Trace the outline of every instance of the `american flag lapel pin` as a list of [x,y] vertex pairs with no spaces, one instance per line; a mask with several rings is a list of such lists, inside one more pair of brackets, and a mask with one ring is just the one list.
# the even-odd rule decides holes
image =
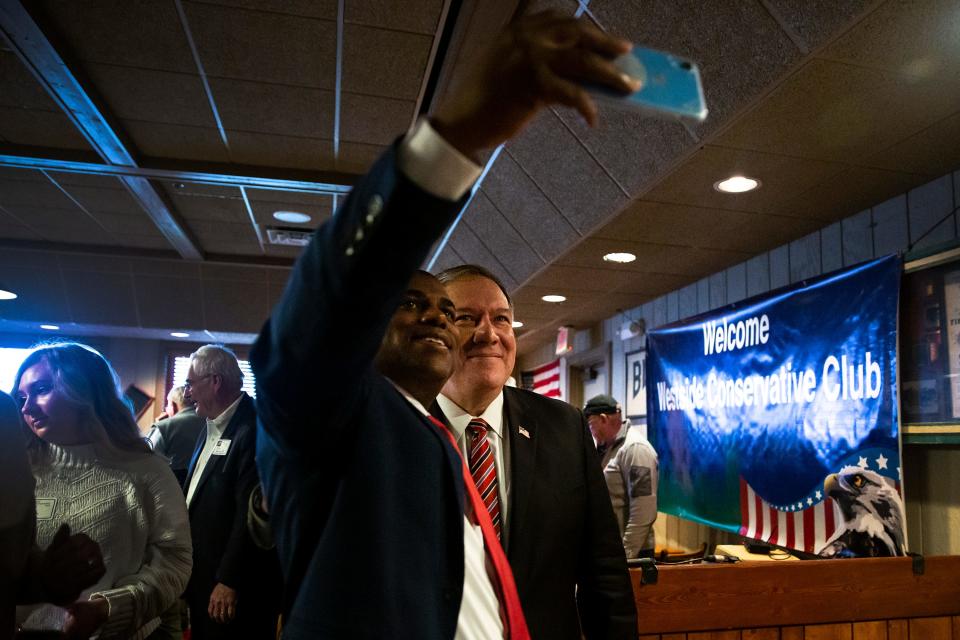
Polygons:
[[522,426],[518,426],[518,432],[523,436],[528,439],[530,439],[530,434],[528,430]]

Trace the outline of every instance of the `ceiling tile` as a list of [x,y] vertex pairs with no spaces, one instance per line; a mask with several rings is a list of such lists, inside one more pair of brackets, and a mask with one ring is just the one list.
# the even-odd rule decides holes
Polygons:
[[209,222],[240,224],[248,222],[249,218],[242,198],[238,197],[187,195],[167,188],[167,192],[170,196],[176,209],[191,226],[200,221]]
[[122,127],[131,139],[136,150],[143,156],[214,162],[228,162],[228,154],[216,129],[143,122],[131,120],[122,120]]
[[127,274],[83,271],[63,268],[62,275],[73,322],[112,325],[139,326],[132,275]]
[[0,106],[29,110],[58,111],[57,105],[15,54],[6,49],[0,49],[0,85],[4,89],[0,94]]
[[591,236],[596,238],[730,250],[748,253],[760,252],[816,229],[822,224],[820,220],[680,205],[656,202],[635,201]]
[[473,200],[470,207],[461,220],[460,225],[465,224],[471,228],[487,247],[494,247],[498,260],[509,272],[515,282],[524,282],[545,264],[536,254],[514,226],[494,207],[484,194],[480,191]]
[[136,248],[174,251],[169,242],[158,232],[153,234],[143,234],[142,231],[138,233],[114,233],[114,237],[121,246]]
[[616,292],[632,295],[653,295],[680,287],[690,279],[686,276],[658,273],[642,273],[614,268],[592,267],[579,267],[559,265],[552,265],[531,279],[525,286],[552,289],[564,294],[568,291],[596,291],[606,293]]
[[344,26],[342,90],[348,92],[415,101],[419,94],[432,44],[433,37],[350,24]]
[[814,59],[777,88],[767,99],[729,129],[712,141],[715,145],[855,164],[862,159],[891,146],[955,112],[960,99],[960,76],[924,82],[899,78],[892,72],[847,64]]
[[513,278],[509,272],[497,258],[475,233],[466,225],[458,225],[450,237],[449,242],[453,249],[463,258],[466,263],[478,265],[488,269],[501,280],[509,292],[516,289],[518,283]]
[[885,2],[861,21],[840,39],[827,47],[818,56],[847,61],[862,66],[882,67],[898,73],[933,79],[956,75],[960,59],[960,41],[956,38],[960,30],[960,17],[955,0],[925,0],[919,1]]
[[48,208],[72,210],[76,210],[75,204],[59,189],[48,180],[42,182],[12,181],[0,180],[0,205],[10,209],[21,206],[37,208]]
[[[303,247],[298,247],[270,244],[266,238],[264,240],[264,255],[271,257],[288,259],[292,262],[296,260],[303,251]],[[276,287],[278,293],[282,292],[284,286],[271,284],[271,288]],[[270,298],[274,301],[280,298],[278,296]]]
[[602,256],[613,251],[628,251],[637,255],[637,261],[618,266],[625,270],[632,271],[702,277],[749,258],[750,253],[703,248],[682,248],[677,246],[642,243],[627,243],[617,240],[599,239],[588,238],[559,259],[556,264],[593,268],[603,263]]
[[767,5],[799,36],[809,49],[815,49],[851,23],[871,5],[879,4],[874,0],[767,0]]
[[112,188],[70,186],[64,188],[70,196],[88,211],[122,214],[140,217],[147,225],[152,225],[142,208],[128,191]]
[[928,180],[928,176],[859,167],[852,167],[821,183],[795,198],[781,205],[780,210],[785,214],[799,216],[815,217],[826,222],[833,222],[890,198],[922,184]]
[[333,164],[332,140],[274,135],[229,130],[227,133],[230,144],[230,157],[233,162],[250,165],[312,170],[329,170]]
[[173,3],[143,2],[130,3],[126,0],[104,0],[93,3],[63,2],[59,0],[41,0],[30,5],[42,8],[45,17],[77,58],[85,62],[103,63],[190,73],[197,71]]
[[[448,243],[437,258],[430,271],[435,274],[452,267],[464,264],[466,261],[458,255],[455,251]],[[434,251],[431,251],[428,257],[428,262],[432,258]]]
[[[301,196],[297,199],[292,198],[288,201],[281,202],[250,198],[250,204],[257,223],[263,227],[272,226],[279,226],[311,230],[317,228],[332,215],[332,196],[290,193],[289,196]],[[279,211],[292,211],[309,215],[311,219],[305,223],[291,223],[278,220],[273,217],[273,213]],[[270,192],[271,195],[278,195],[282,192]]]
[[372,165],[386,150],[386,146],[364,144],[341,141],[338,156],[336,160],[336,170],[349,173],[362,174],[366,173]]
[[379,145],[388,145],[409,129],[415,118],[415,102],[364,95],[360,95],[344,92],[341,99],[341,119],[340,140]]
[[[48,171],[47,174],[58,184],[62,187],[67,188],[74,186],[104,190],[126,191],[125,187],[119,179],[111,176],[91,174]],[[35,172],[37,176],[43,178],[43,174],[39,172]]]
[[388,29],[420,33],[432,35],[437,31],[441,12],[444,4],[442,0],[392,0],[388,3],[381,0],[352,0],[345,6],[345,22]]
[[96,255],[88,253],[75,253],[64,252],[56,254],[56,259],[62,270],[67,271],[84,271],[90,273],[117,273],[126,274],[131,272],[131,264],[129,258],[125,257],[102,255]]
[[45,183],[49,181],[44,174],[37,170],[24,169],[7,167],[0,167],[0,193],[3,193],[2,189],[4,181],[31,182],[40,182]]
[[204,328],[213,327],[220,331],[243,332],[258,332],[269,314],[270,310],[269,285],[265,282],[254,282],[227,280],[202,279],[202,300],[205,319]]
[[182,327],[204,327],[203,308],[199,302],[191,303],[186,301],[196,299],[201,283],[196,279],[142,275],[135,275],[134,282],[137,293],[137,303],[142,326],[159,328]]
[[154,237],[165,246],[169,246],[164,238],[149,218],[144,215],[135,215],[91,212],[94,218],[111,234],[123,234],[144,237]]
[[329,20],[337,20],[337,0],[202,0],[208,4],[220,5],[226,7],[237,8],[315,18]]
[[200,264],[200,269],[201,277],[206,280],[237,280],[255,282],[267,282],[270,269],[266,267],[235,264],[219,264],[211,262]]
[[508,145],[506,150],[563,214],[575,229],[583,233],[593,228],[611,213],[626,204],[628,198],[552,112],[546,111],[536,118],[526,131]]
[[563,216],[509,154],[501,153],[482,183],[482,191],[496,208],[505,215],[526,241],[543,260],[548,261],[556,257],[581,236]]
[[139,69],[112,65],[92,64],[87,66],[87,70],[98,92],[103,98],[111,113],[120,118],[140,121],[187,125],[211,128],[216,127],[202,83],[198,75]]
[[[781,213],[780,204],[846,169],[840,164],[765,153],[759,153],[714,146],[704,146],[644,195],[644,200],[685,204],[701,207],[745,211]],[[719,192],[712,187],[714,183],[734,175],[746,175],[760,180],[761,187],[751,192],[736,194]]]
[[313,88],[211,78],[210,83],[212,92],[225,129],[232,130],[315,138],[333,139],[334,92]]
[[697,62],[700,67],[707,104],[710,114],[706,122],[695,127],[701,135],[714,129],[782,74],[802,56],[800,52],[760,2],[714,2],[707,11],[699,0],[656,0],[652,2],[630,3],[613,0],[595,0],[589,4],[590,10],[610,32],[649,47],[678,54]]
[[133,274],[138,275],[157,276],[198,279],[200,272],[200,262],[143,258],[131,258],[130,264]]
[[599,124],[594,128],[588,127],[577,112],[567,109],[554,109],[557,114],[596,159],[616,180],[625,191],[633,196],[642,194],[663,171],[669,168],[681,156],[695,146],[695,141],[681,124],[649,117],[625,105],[616,105],[609,102],[599,102]]
[[90,147],[66,116],[59,112],[36,110],[26,110],[18,108],[0,107],[0,137],[14,144],[41,147],[88,150]]
[[3,269],[3,284],[15,291],[19,296],[15,301],[4,303],[3,317],[12,320],[49,320],[69,319],[70,315],[63,284],[59,269],[49,266],[27,266],[5,265]]
[[944,174],[960,166],[960,112],[932,125],[919,133],[872,156],[861,161],[860,164],[893,170],[935,176]]
[[207,74],[213,76],[310,87],[332,90],[335,85],[336,23],[328,21],[303,19],[281,14],[256,11],[233,10],[216,6],[186,2],[184,6],[202,63]]

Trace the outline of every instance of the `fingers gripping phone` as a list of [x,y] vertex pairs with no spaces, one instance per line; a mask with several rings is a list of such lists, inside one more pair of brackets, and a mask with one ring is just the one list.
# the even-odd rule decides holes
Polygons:
[[593,93],[607,103],[633,107],[653,115],[702,122],[706,117],[708,112],[705,101],[699,69],[693,62],[672,54],[635,45],[632,50],[616,59],[613,64],[624,73],[640,80],[642,84],[639,90],[626,96],[621,96],[599,87],[589,87]]

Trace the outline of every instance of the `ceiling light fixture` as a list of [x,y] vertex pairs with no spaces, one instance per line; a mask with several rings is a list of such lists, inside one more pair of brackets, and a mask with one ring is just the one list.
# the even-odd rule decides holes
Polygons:
[[553,294],[548,295],[544,295],[541,299],[546,302],[557,303],[563,302],[567,299],[565,296]]
[[603,256],[604,261],[624,264],[632,262],[636,260],[636,255],[628,252],[612,252],[614,253],[609,253]]
[[19,296],[14,292],[6,288],[2,285],[0,285],[0,300],[10,300],[15,299]]
[[744,176],[733,176],[728,179],[716,182],[713,186],[715,190],[726,193],[741,193],[750,191],[759,187],[761,183],[758,180]]
[[516,329],[516,328],[520,328],[524,326],[524,322],[514,320],[512,323],[512,327]]
[[56,331],[60,329],[61,328],[57,325],[49,324],[42,324],[41,323],[40,328],[45,330]]
[[299,224],[307,223],[311,221],[311,216],[302,212],[290,211],[275,211],[272,216],[277,220],[288,223]]
[[170,336],[177,338],[186,338],[190,337],[190,334],[186,332],[172,332],[171,331]]

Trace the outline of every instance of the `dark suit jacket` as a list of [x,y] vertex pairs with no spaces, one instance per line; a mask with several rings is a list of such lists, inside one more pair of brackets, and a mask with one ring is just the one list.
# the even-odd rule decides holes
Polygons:
[[[582,413],[571,405],[524,390],[504,388],[507,437],[510,449],[511,493],[509,499],[507,551],[533,640],[580,639],[580,627],[588,640],[638,637],[635,602],[622,544],[594,444]],[[518,431],[521,426],[529,433],[529,439]]]
[[[275,553],[255,547],[246,529],[246,516],[250,493],[258,481],[255,463],[256,412],[253,400],[245,393],[221,438],[231,441],[226,455],[212,455],[203,471],[189,508],[193,550],[193,570],[186,592],[187,599],[194,611],[192,623],[196,626],[206,619],[206,604],[215,585],[220,582],[238,591],[238,600],[236,625],[249,628],[258,625],[267,625],[278,610],[279,573]],[[184,485],[185,489],[189,486],[205,437],[200,437]]]
[[201,433],[205,433],[206,423],[205,419],[197,415],[195,407],[189,407],[182,410],[173,416],[160,421],[154,425],[161,435],[161,440],[155,451],[170,460],[170,465],[179,482],[183,484]]
[[413,408],[387,379],[374,372],[373,361],[388,323],[413,272],[460,205],[427,195],[396,171],[393,151],[387,153],[355,188],[333,219],[321,227],[296,264],[284,294],[253,348],[250,358],[256,375],[260,426],[257,461],[270,509],[271,521],[286,580],[284,640],[324,638],[448,640],[454,636],[463,586],[463,483],[459,454],[436,428]]

